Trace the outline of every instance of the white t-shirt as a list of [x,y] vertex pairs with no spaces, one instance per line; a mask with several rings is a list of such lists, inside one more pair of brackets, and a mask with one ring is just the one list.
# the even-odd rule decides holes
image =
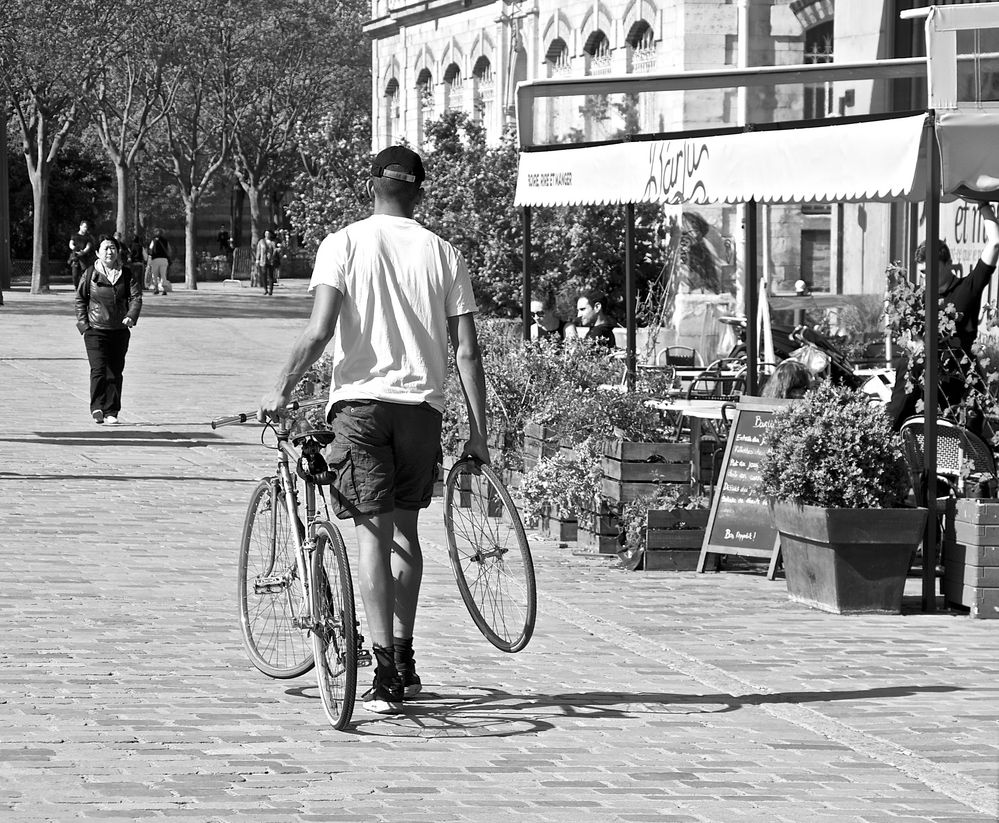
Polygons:
[[329,407],[341,400],[369,399],[416,405],[425,402],[443,413],[448,341],[447,318],[473,312],[477,309],[465,261],[453,246],[411,219],[386,215],[374,215],[327,236],[319,247],[309,289],[328,284],[342,293],[343,299],[333,343],[333,367]]

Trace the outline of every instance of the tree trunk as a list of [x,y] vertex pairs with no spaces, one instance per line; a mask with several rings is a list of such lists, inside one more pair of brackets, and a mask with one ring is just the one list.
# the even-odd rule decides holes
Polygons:
[[129,189],[129,167],[124,163],[116,163],[115,167],[117,182],[117,206],[116,229],[120,234],[121,238],[127,242],[127,233]]
[[262,218],[261,217],[261,193],[259,188],[254,185],[243,184],[243,187],[246,192],[250,210],[251,242],[251,249],[256,249],[259,240],[263,233],[261,229]]
[[29,172],[33,195],[33,232],[32,257],[31,294],[43,294],[49,292],[48,252],[48,197],[49,169],[44,160],[39,159],[37,169]]
[[197,274],[195,254],[195,226],[197,207],[195,198],[185,199],[185,247],[184,254],[185,276],[185,284],[187,288],[193,290],[197,290]]

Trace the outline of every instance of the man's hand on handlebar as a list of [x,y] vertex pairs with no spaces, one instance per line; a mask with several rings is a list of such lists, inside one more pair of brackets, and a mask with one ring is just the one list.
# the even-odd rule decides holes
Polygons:
[[285,412],[286,407],[290,404],[290,394],[279,390],[272,390],[261,399],[259,408],[257,412],[257,420],[262,423],[270,421],[278,421]]

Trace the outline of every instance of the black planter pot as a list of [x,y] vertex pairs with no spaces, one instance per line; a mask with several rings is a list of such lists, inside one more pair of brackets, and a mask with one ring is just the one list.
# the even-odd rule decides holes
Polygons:
[[771,508],[780,539],[788,592],[791,599],[821,610],[842,614],[861,613],[900,613],[906,576],[915,548],[922,539],[927,513],[925,509],[829,509],[772,500]]

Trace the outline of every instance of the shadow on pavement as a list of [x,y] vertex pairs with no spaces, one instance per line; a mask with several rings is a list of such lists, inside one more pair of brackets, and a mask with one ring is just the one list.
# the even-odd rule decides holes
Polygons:
[[[958,686],[904,686],[853,690],[734,695],[728,694],[683,694],[660,692],[583,692],[546,695],[519,695],[495,689],[476,689],[470,693],[440,693],[427,690],[417,700],[406,702],[404,714],[391,716],[365,715],[359,701],[356,709],[362,716],[356,717],[348,733],[373,736],[434,736],[501,737],[545,731],[554,727],[543,715],[581,719],[624,719],[644,714],[705,714],[728,713],[752,706],[816,703],[852,700],[873,700],[962,691]],[[286,694],[317,700],[316,687],[303,686],[286,690]]]
[[0,438],[0,442],[65,446],[90,446],[167,447],[194,448],[212,446],[230,446],[239,444],[222,440],[221,435],[205,431],[194,433],[167,431],[132,431],[131,423],[113,427],[96,427],[90,430],[75,432],[35,432],[30,436]]
[[138,481],[168,481],[172,482],[196,480],[201,482],[222,483],[244,483],[255,482],[245,477],[231,478],[211,477],[189,474],[163,475],[129,475],[117,474],[113,475],[94,473],[84,475],[78,474],[57,474],[45,473],[35,474],[0,471],[0,483],[7,481],[88,481],[100,483],[111,481],[131,482]]

